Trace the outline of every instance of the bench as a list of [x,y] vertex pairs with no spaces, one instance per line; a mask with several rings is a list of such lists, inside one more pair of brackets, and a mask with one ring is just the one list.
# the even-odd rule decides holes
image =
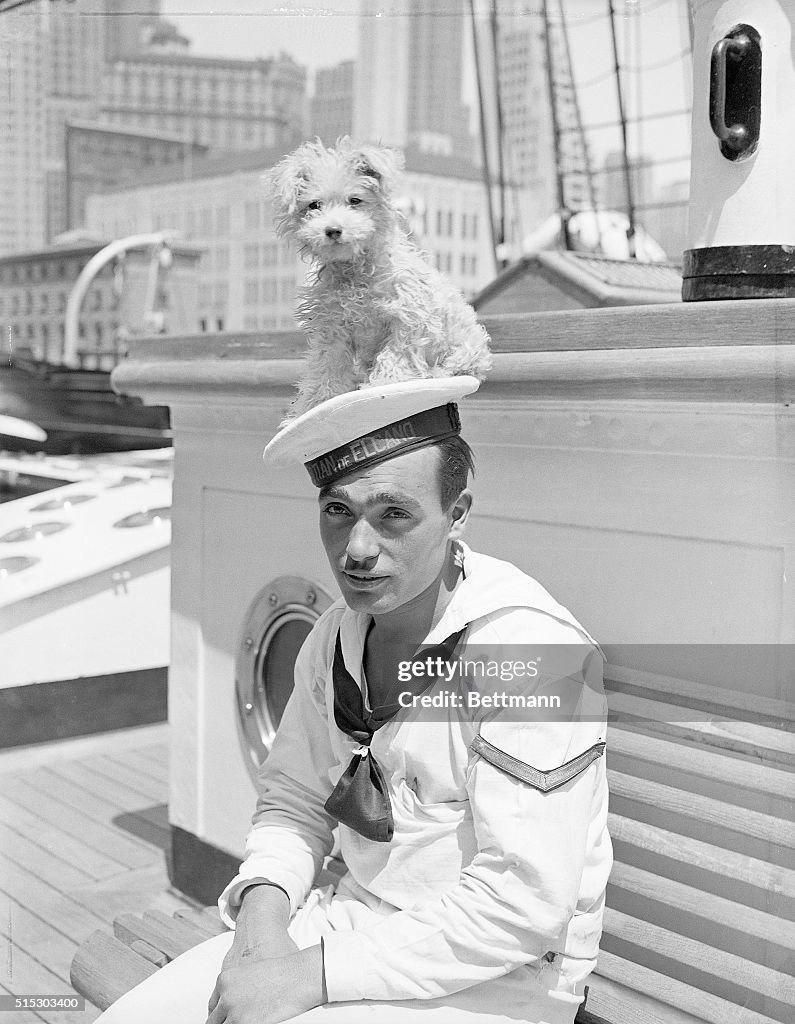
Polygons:
[[[793,808],[795,796],[795,705],[610,665],[606,679],[611,718],[608,740],[608,771],[611,794],[610,826],[616,857],[607,896],[603,938],[597,970],[590,979],[587,1006],[579,1011],[576,1024],[791,1024],[795,1002],[795,874]],[[117,918],[114,939],[97,931],[79,948],[72,965],[72,984],[102,1009],[173,956],[222,929],[215,909],[177,911],[174,918],[155,912]]]

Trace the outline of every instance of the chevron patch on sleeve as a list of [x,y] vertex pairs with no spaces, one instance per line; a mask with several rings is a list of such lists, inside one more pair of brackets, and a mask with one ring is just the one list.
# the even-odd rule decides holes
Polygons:
[[490,764],[501,771],[543,792],[548,792],[560,787],[582,772],[603,754],[606,746],[605,742],[598,742],[578,756],[558,767],[547,771],[537,769],[516,758],[485,740],[482,736],[477,735],[469,748]]

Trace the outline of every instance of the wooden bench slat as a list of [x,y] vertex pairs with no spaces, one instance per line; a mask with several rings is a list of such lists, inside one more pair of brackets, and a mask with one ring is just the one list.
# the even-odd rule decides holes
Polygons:
[[176,941],[191,943],[189,949],[205,940],[206,936],[192,924],[158,910],[152,909],[144,912],[143,917],[145,921],[157,928],[163,933],[170,936]]
[[610,878],[610,884],[627,891],[665,904],[670,907],[699,916],[713,923],[788,949],[795,949],[795,923],[746,905],[740,908],[736,902],[631,865],[615,862]]
[[744,958],[671,931],[649,922],[637,919],[610,908],[605,908],[604,931],[611,935],[679,962],[685,962],[689,966],[712,976],[786,1003],[795,1004],[795,978]]
[[767,1016],[699,989],[673,978],[658,973],[644,966],[624,959],[606,951],[600,951],[596,969],[596,973],[630,988],[638,990],[662,1003],[682,1010],[709,1024],[781,1024]]
[[[648,690],[651,695],[667,694],[712,704],[717,708],[734,710],[795,723],[795,703],[730,689],[726,689],[692,681],[620,666],[611,663],[605,666],[604,675],[606,686],[610,689],[610,683],[628,684],[638,689]],[[613,690],[609,698],[610,702],[617,691]]]
[[133,987],[154,974],[157,968],[140,957],[127,946],[112,936],[98,929],[80,945],[73,959],[70,971],[70,981],[75,990],[86,995],[97,1006],[103,1010]]
[[188,923],[195,927],[208,937],[212,937],[221,934],[227,930],[226,926],[221,922],[217,912],[214,907],[214,916],[212,917],[204,910],[188,908],[176,910],[174,915],[177,919]]
[[733,805],[697,794],[608,769],[607,774],[611,794],[652,806],[657,810],[671,811],[686,817],[704,821],[777,845],[795,848],[795,825],[770,815]]
[[[588,979],[589,991],[588,1006],[608,1020],[611,1024],[704,1024],[704,1019],[693,1015],[673,1006],[661,1003],[642,992],[627,987],[595,972]],[[600,952],[599,960],[610,954]]]
[[719,717],[700,710],[692,710],[658,700],[617,692],[609,695],[608,703],[611,717],[626,715],[662,732],[685,733],[700,741],[760,758],[770,758],[790,765],[795,764],[795,734],[763,725]]
[[795,871],[755,858],[714,846],[705,842],[665,830],[657,826],[640,822],[611,812],[608,816],[608,827],[613,840],[625,842],[646,851],[690,864],[702,869],[790,898],[795,898]]
[[[670,765],[687,772],[735,786],[790,800],[795,790],[795,774],[781,768],[731,756],[712,748],[686,742],[678,743],[673,750],[671,741],[627,729],[616,723],[610,727],[608,739],[608,756],[610,750],[635,759],[662,765]],[[672,762],[672,753],[676,759]]]
[[137,954],[158,968],[163,966],[169,962],[169,958],[163,953],[146,942],[142,940],[133,940],[130,944],[130,949]]
[[176,935],[131,913],[119,915],[114,921],[113,925],[114,935],[123,942],[129,944],[136,940],[143,940],[166,955],[170,961],[197,944],[193,941],[186,941],[182,936]]

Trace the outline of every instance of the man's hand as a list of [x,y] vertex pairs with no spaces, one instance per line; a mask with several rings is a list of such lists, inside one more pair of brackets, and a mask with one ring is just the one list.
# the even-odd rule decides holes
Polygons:
[[326,1001],[324,990],[321,946],[317,945],[285,956],[248,961],[242,965],[222,969],[210,1000],[207,1024],[275,1024],[292,1018]]
[[298,948],[288,934],[289,912],[289,901],[282,890],[274,886],[257,885],[244,892],[237,918],[233,943],[223,962],[222,969],[242,966],[252,961],[273,957],[285,957],[296,952]]

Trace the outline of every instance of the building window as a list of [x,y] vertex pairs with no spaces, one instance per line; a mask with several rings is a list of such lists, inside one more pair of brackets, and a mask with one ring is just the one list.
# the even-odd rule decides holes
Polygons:
[[244,268],[249,269],[256,269],[259,265],[259,245],[258,243],[244,245]]
[[244,229],[260,229],[260,204],[257,200],[244,203]]
[[229,268],[229,246],[220,246],[216,248],[215,259],[215,268],[217,272],[226,272]]
[[248,305],[258,304],[259,300],[259,282],[256,280],[246,280],[244,284],[244,303]]
[[447,233],[448,237],[452,237],[454,232],[453,227],[453,220],[454,218],[453,211],[448,211],[447,216]]
[[216,213],[216,235],[221,236],[228,236],[230,232],[230,211],[229,206],[222,206],[217,208]]
[[442,211],[437,209],[436,214],[436,234],[441,236],[442,232]]

